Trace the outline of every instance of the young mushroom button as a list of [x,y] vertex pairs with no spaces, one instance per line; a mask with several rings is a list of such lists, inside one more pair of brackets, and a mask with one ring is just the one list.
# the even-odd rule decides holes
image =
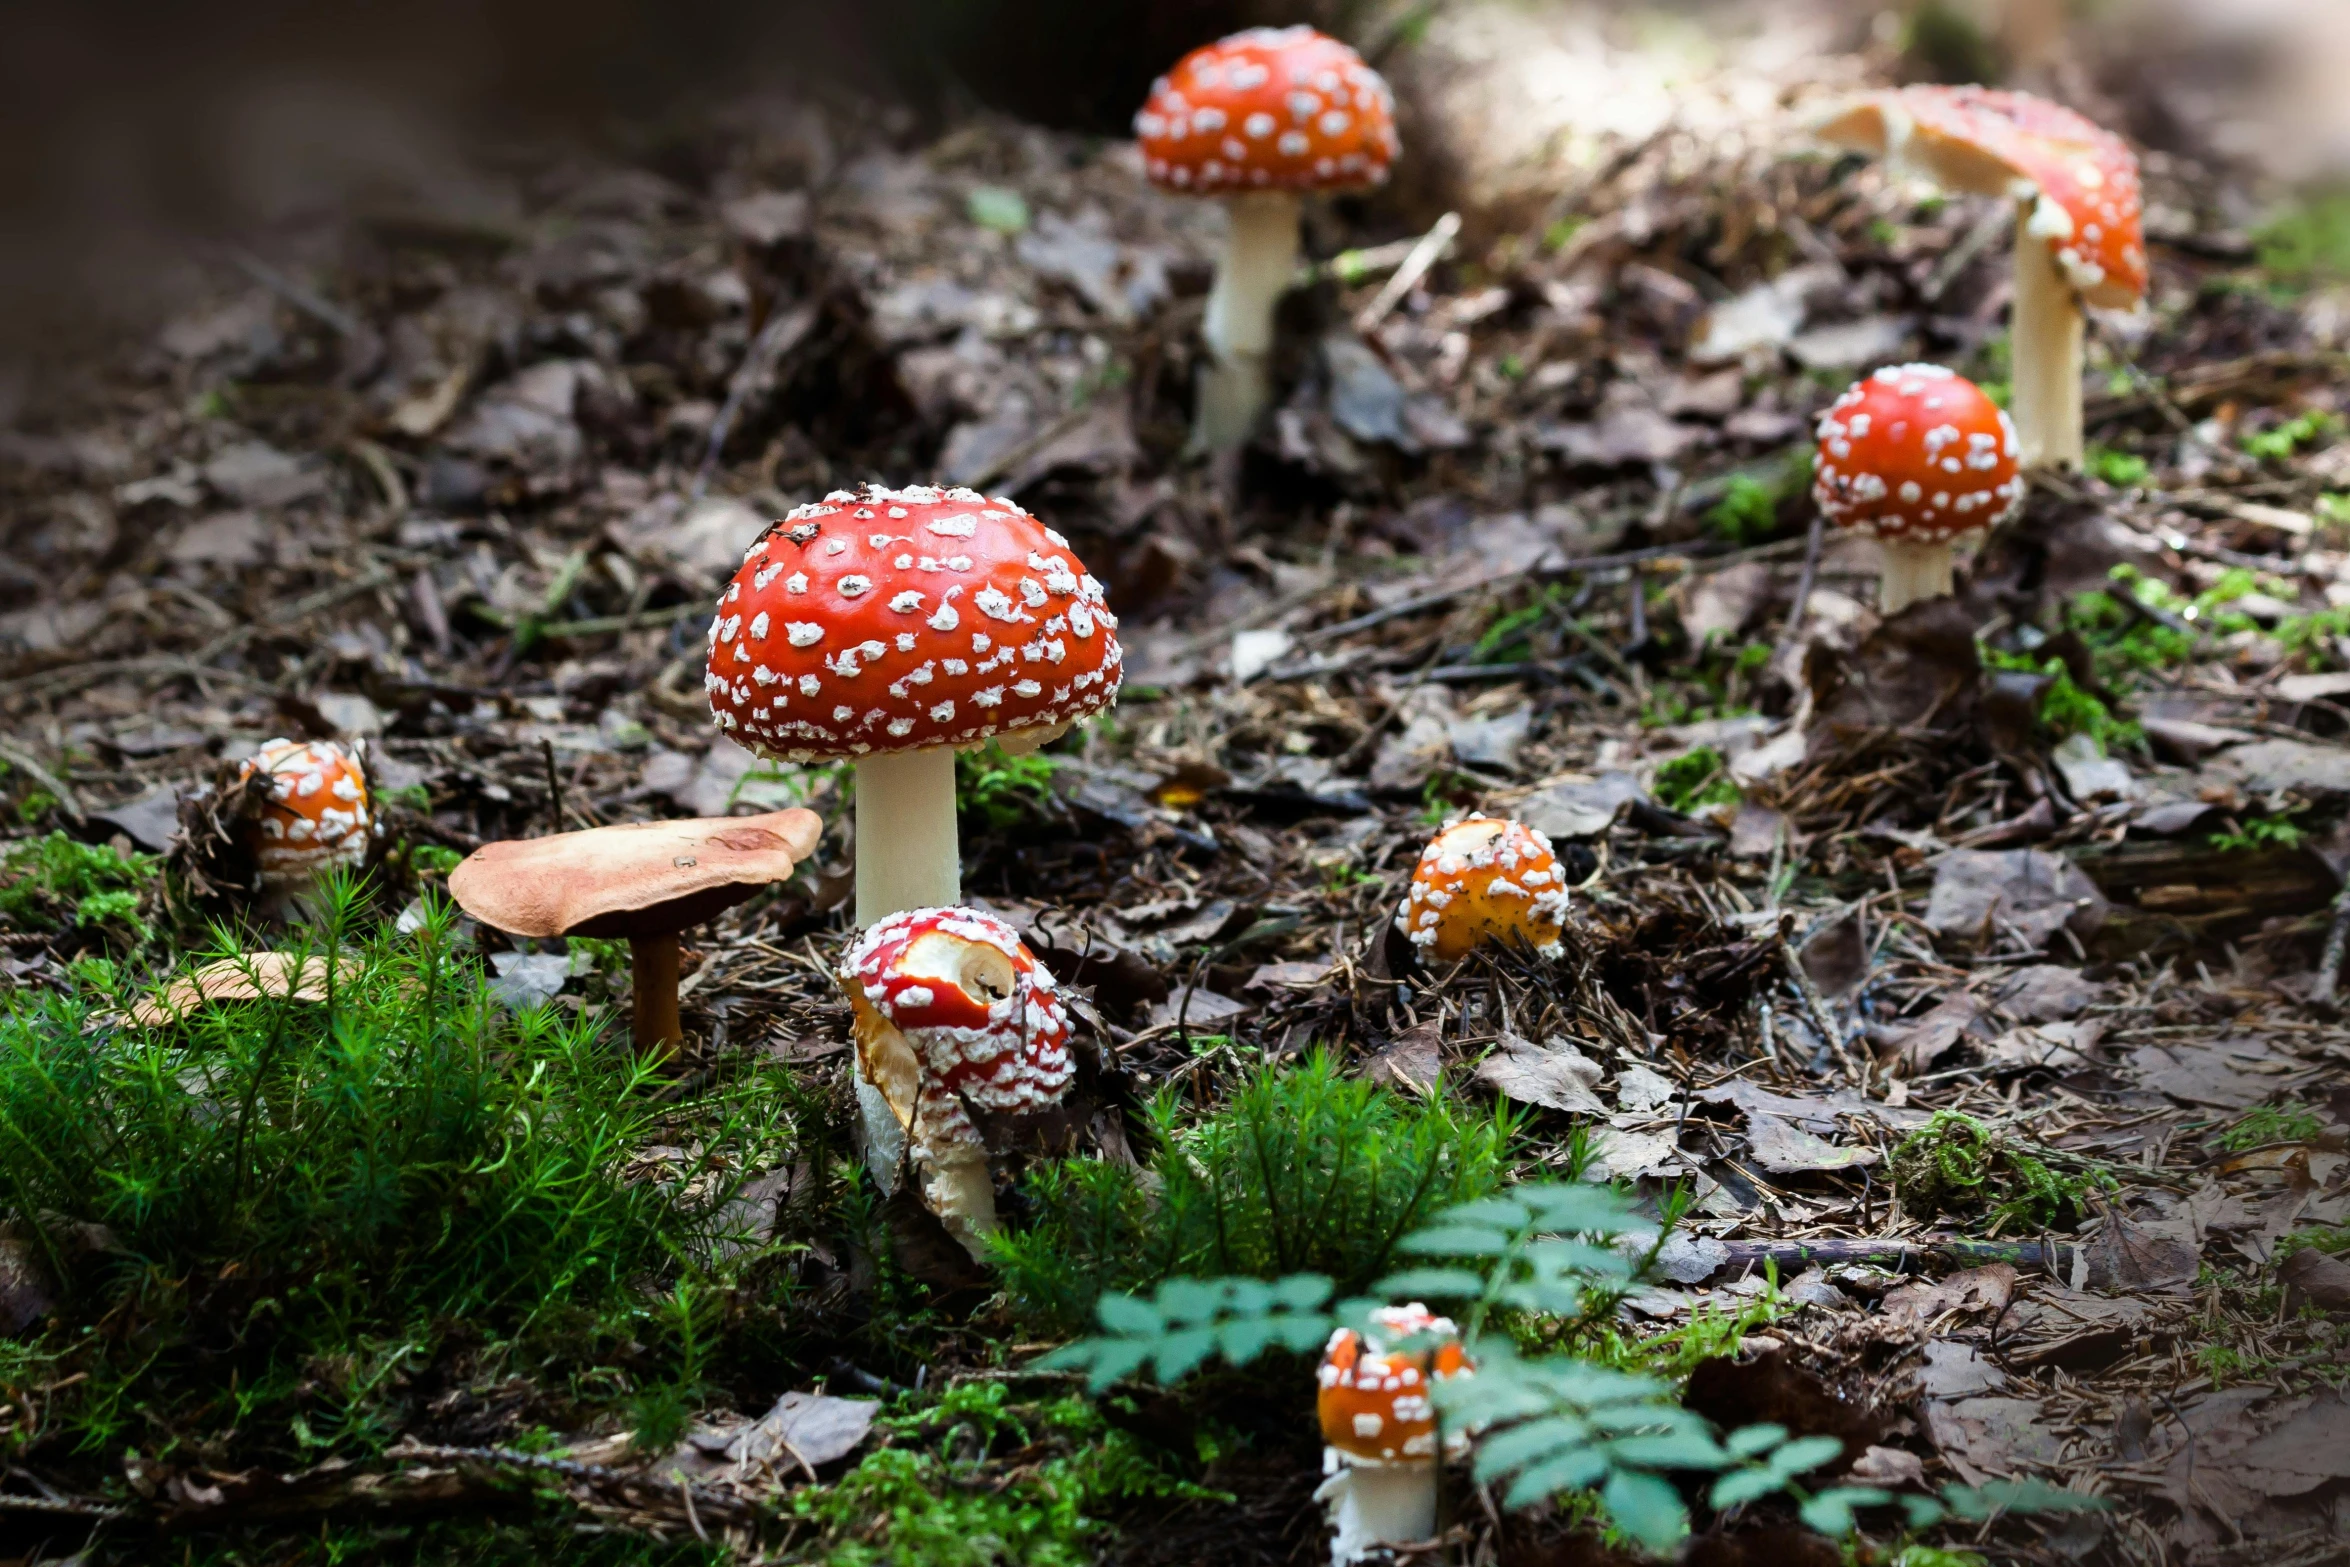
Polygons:
[[2014,425],[1976,385],[1941,366],[1916,364],[1880,369],[1845,391],[1820,419],[1813,496],[1828,522],[1879,538],[1883,555],[1879,606],[1887,614],[1953,591],[1952,544],[1956,538],[1986,530],[2011,516],[2025,498]]
[[365,777],[356,757],[334,742],[301,743],[273,738],[242,766],[240,779],[266,775],[270,789],[258,819],[255,859],[263,885],[279,891],[298,889],[331,867],[356,865],[364,861],[372,823]]
[[[1067,1017],[1051,977],[1008,925],[993,916],[961,907],[900,912],[866,931],[843,959],[838,978],[851,1003],[860,1073],[877,1090],[914,1160],[922,1199],[975,1258],[983,1260],[996,1217],[985,1144],[969,1112],[1020,1113],[1046,1109],[1060,1100],[1073,1076]],[[882,1175],[885,1185],[897,1178],[894,1158]],[[869,1159],[878,1138],[867,1128]]]
[[1427,958],[1455,962],[1486,942],[1521,942],[1543,957],[1558,956],[1569,897],[1564,872],[1544,835],[1519,823],[1474,813],[1439,830],[1424,850],[1395,925]]
[[[1367,1335],[1342,1327],[1329,1339],[1318,1375],[1317,1412],[1325,1443],[1328,1478],[1317,1495],[1329,1503],[1336,1530],[1332,1558],[1339,1567],[1360,1559],[1374,1549],[1427,1538],[1434,1531],[1438,1429],[1432,1391],[1436,1383],[1474,1371],[1459,1345],[1456,1325],[1417,1302],[1371,1312]],[[1465,1449],[1465,1433],[1453,1432],[1446,1449],[1453,1454]]]
[[1202,373],[1194,445],[1216,452],[1243,444],[1267,402],[1274,307],[1297,269],[1300,194],[1362,188],[1384,182],[1398,151],[1391,94],[1384,80],[1344,43],[1302,26],[1250,29],[1194,51],[1156,82],[1134,123],[1148,178],[1165,190],[1225,199],[1230,226],[1202,325],[1211,360]]

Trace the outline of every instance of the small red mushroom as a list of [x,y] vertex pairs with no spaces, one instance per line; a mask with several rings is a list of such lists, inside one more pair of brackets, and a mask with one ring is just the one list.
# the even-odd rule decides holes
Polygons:
[[[1046,1109],[1061,1098],[1073,1077],[1067,1017],[1052,979],[1009,925],[991,915],[964,908],[933,908],[896,913],[867,930],[845,956],[837,976],[851,1003],[861,1082],[877,1093],[896,1129],[896,1147],[911,1149],[924,1201],[975,1258],[986,1259],[985,1237],[997,1227],[985,1145],[969,1111],[1016,1113]],[[868,1150],[889,1133],[874,1126],[868,1105]],[[885,1180],[895,1178],[896,1157],[887,1158]]]
[[2012,324],[2013,404],[2024,466],[2078,466],[2083,456],[2083,304],[2126,310],[2140,303],[2148,285],[2139,167],[2126,143],[2077,113],[2029,94],[1972,87],[1915,86],[1877,93],[1843,106],[1820,127],[1824,139],[1881,155],[1950,189],[2009,198],[2018,204]]
[[1947,595],[1953,587],[1952,544],[1958,538],[1986,530],[2012,515],[2024,498],[2015,426],[1978,386],[1942,366],[1914,364],[1880,369],[1847,389],[1826,411],[1819,425],[1813,496],[1827,520],[1841,527],[1874,535],[1881,545],[1880,609],[1890,615],[1921,599]]
[[[1336,1533],[1331,1556],[1335,1567],[1344,1567],[1378,1548],[1426,1539],[1434,1532],[1439,1433],[1432,1393],[1434,1384],[1475,1370],[1460,1346],[1456,1324],[1415,1303],[1372,1311],[1365,1334],[1341,1327],[1329,1338],[1318,1374],[1317,1412],[1325,1443],[1327,1479],[1317,1495],[1330,1504]],[[1446,1451],[1465,1449],[1465,1434],[1455,1431]]]
[[1544,834],[1520,823],[1473,813],[1447,824],[1426,844],[1394,926],[1425,954],[1444,962],[1456,962],[1486,942],[1521,942],[1539,956],[1557,957],[1569,898],[1566,876]]
[[1389,88],[1352,48],[1307,26],[1250,29],[1194,51],[1157,82],[1134,123],[1148,178],[1165,190],[1224,198],[1231,225],[1207,306],[1203,334],[1213,357],[1202,376],[1193,445],[1212,452],[1242,445],[1269,400],[1274,307],[1297,269],[1301,194],[1365,188],[1384,182],[1399,149]]
[[255,859],[262,885],[280,896],[298,892],[325,871],[340,866],[356,866],[365,860],[371,828],[370,806],[364,773],[357,757],[332,741],[303,743],[273,738],[241,767],[240,779],[266,774],[270,791],[258,817]]

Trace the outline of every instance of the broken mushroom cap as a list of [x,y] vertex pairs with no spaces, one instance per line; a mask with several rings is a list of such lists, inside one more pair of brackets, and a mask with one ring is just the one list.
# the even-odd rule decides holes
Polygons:
[[925,1201],[974,1257],[985,1257],[985,1236],[996,1226],[984,1141],[969,1111],[1012,1113],[1045,1109],[1059,1101],[1073,1077],[1068,1020],[1052,979],[1005,921],[968,908],[929,908],[898,913],[867,929],[845,956],[837,975],[851,1002],[859,1067],[905,1133],[919,1172]]
[[372,822],[365,776],[356,756],[332,741],[301,743],[281,738],[265,742],[258,754],[242,765],[240,781],[261,773],[269,779],[269,794],[259,816],[255,859],[263,884],[279,888],[299,886],[331,867],[359,865],[365,857]]
[[1390,88],[1352,48],[1309,27],[1252,28],[1193,51],[1156,82],[1134,125],[1149,179],[1168,190],[1202,194],[1257,190],[1311,191],[1359,188],[1383,183],[1399,151]]
[[2142,300],[2148,284],[2139,164],[2125,142],[2072,110],[2026,93],[1970,86],[1919,85],[1877,93],[1843,107],[1820,128],[1826,141],[1884,155],[1948,188],[2032,202],[2026,230],[2045,244],[2082,299],[2097,307],[2127,309]]
[[[1475,1370],[1460,1347],[1456,1325],[1416,1302],[1371,1312],[1367,1334],[1341,1327],[1328,1340],[1318,1374],[1317,1412],[1325,1442],[1354,1463],[1370,1465],[1428,1464],[1437,1456],[1437,1426],[1430,1391],[1433,1383]],[[1455,1433],[1455,1447],[1465,1442],[1465,1434]],[[1415,1347],[1396,1348],[1418,1339]]]
[[1517,822],[1471,814],[1442,828],[1425,848],[1395,926],[1425,954],[1446,962],[1459,960],[1484,942],[1518,939],[1544,957],[1558,956],[1569,897],[1564,873],[1545,834]]
[[1122,653],[1104,593],[1061,536],[1010,501],[961,489],[861,487],[797,508],[754,543],[721,599],[710,632],[706,685],[716,722],[738,742],[779,760],[806,762],[942,747],[961,748],[1023,730],[1040,743],[1113,702],[1122,678]]
[[915,1047],[925,1114],[957,1136],[971,1130],[964,1104],[993,1112],[1040,1110],[1058,1101],[1072,1077],[1067,1016],[1055,993],[1054,981],[1008,924],[991,915],[963,908],[933,908],[895,914],[865,932],[844,959],[840,977],[857,1013],[860,1035],[886,1027]]
[[1852,386],[1831,405],[1820,420],[1813,495],[1825,518],[1838,526],[1882,538],[1938,543],[1992,527],[2014,513],[2025,497],[2015,426],[1977,385],[1939,365],[1911,364],[1880,369]]
[[762,815],[633,823],[485,844],[450,872],[449,893],[468,914],[501,931],[524,937],[590,936],[636,938],[674,934],[747,900],[763,887],[789,878],[796,864],[812,852],[823,828],[818,815],[795,807]]

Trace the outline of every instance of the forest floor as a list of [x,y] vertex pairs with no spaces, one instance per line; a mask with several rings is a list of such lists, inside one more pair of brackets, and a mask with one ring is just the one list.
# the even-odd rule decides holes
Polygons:
[[[745,104],[625,153],[512,149],[446,208],[366,211],[218,261],[202,306],[26,400],[0,437],[8,535],[0,566],[0,973],[16,1008],[159,978],[253,915],[170,859],[185,800],[273,735],[362,740],[385,829],[352,939],[373,942],[483,841],[648,817],[811,805],[829,828],[803,874],[688,938],[685,1056],[661,1082],[626,1179],[675,1186],[716,1145],[697,1096],[788,1081],[792,1115],[728,1187],[755,1231],[706,1331],[667,1273],[604,1373],[437,1345],[377,1385],[314,1355],[290,1426],[228,1413],[247,1392],[100,1368],[170,1270],[104,1308],[31,1275],[26,1130],[16,1127],[1,1548],[15,1559],[486,1560],[564,1539],[585,1559],[1309,1561],[1320,1557],[1308,1372],[1291,1392],[1203,1383],[1170,1458],[1132,1432],[1175,1417],[1138,1393],[1104,1412],[1021,1366],[1054,1339],[908,1213],[861,1197],[845,1144],[847,1010],[827,972],[850,931],[846,775],[765,764],[715,736],[701,691],[713,595],[768,520],[841,484],[936,480],[1012,496],[1067,535],[1123,617],[1128,682],[1116,711],[1036,761],[986,760],[965,770],[965,885],[1086,998],[1072,1153],[1132,1164],[1259,1072],[1326,1046],[1344,1072],[1472,1122],[1511,1102],[1510,1175],[1579,1170],[1689,1203],[1679,1239],[1612,1320],[1660,1368],[1701,1338],[1747,1375],[1709,1381],[1709,1417],[1839,1434],[1880,1484],[2042,1478],[2112,1504],[1929,1536],[2003,1560],[2321,1563],[2350,1540],[2350,1030],[2312,989],[2350,857],[2350,386],[2333,290],[2350,285],[2350,220],[2323,206],[2252,222],[2216,158],[2149,152],[2152,308],[2094,333],[2088,471],[2046,481],[1968,564],[1957,600],[1880,625],[1870,545],[1816,536],[1806,489],[1813,417],[1857,373],[1915,358],[2004,382],[2005,214],[1740,125],[1667,123],[1589,163],[1533,227],[1427,241],[1379,207],[1313,213],[1314,278],[1284,305],[1279,409],[1236,467],[1181,456],[1216,215],[1146,187],[1131,146],[980,117],[940,130],[891,109]],[[1420,968],[1389,926],[1426,836],[1471,809],[1546,831],[1576,883],[1564,956]],[[626,959],[600,943],[522,945],[462,923],[447,934],[506,1006],[608,1018]],[[1420,1561],[1595,1562],[1607,1551],[1573,1507],[1504,1516],[1485,1497]],[[1807,1560],[1782,1534],[1746,1550],[1735,1527],[1692,1544],[1688,1560]],[[800,1432],[814,1461],[744,1468],[743,1431]],[[1783,96],[1884,69],[1844,57]],[[341,1375],[337,1427],[302,1401]],[[269,1331],[242,1296],[230,1340]]]

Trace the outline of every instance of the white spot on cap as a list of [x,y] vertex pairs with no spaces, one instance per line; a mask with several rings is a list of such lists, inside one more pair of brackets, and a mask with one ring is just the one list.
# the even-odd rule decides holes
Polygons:
[[821,624],[806,622],[796,622],[785,625],[786,635],[790,645],[796,648],[806,648],[821,642],[825,635],[825,629]]
[[843,597],[852,598],[858,597],[871,590],[873,584],[869,578],[862,575],[850,574],[839,579],[838,590]]

